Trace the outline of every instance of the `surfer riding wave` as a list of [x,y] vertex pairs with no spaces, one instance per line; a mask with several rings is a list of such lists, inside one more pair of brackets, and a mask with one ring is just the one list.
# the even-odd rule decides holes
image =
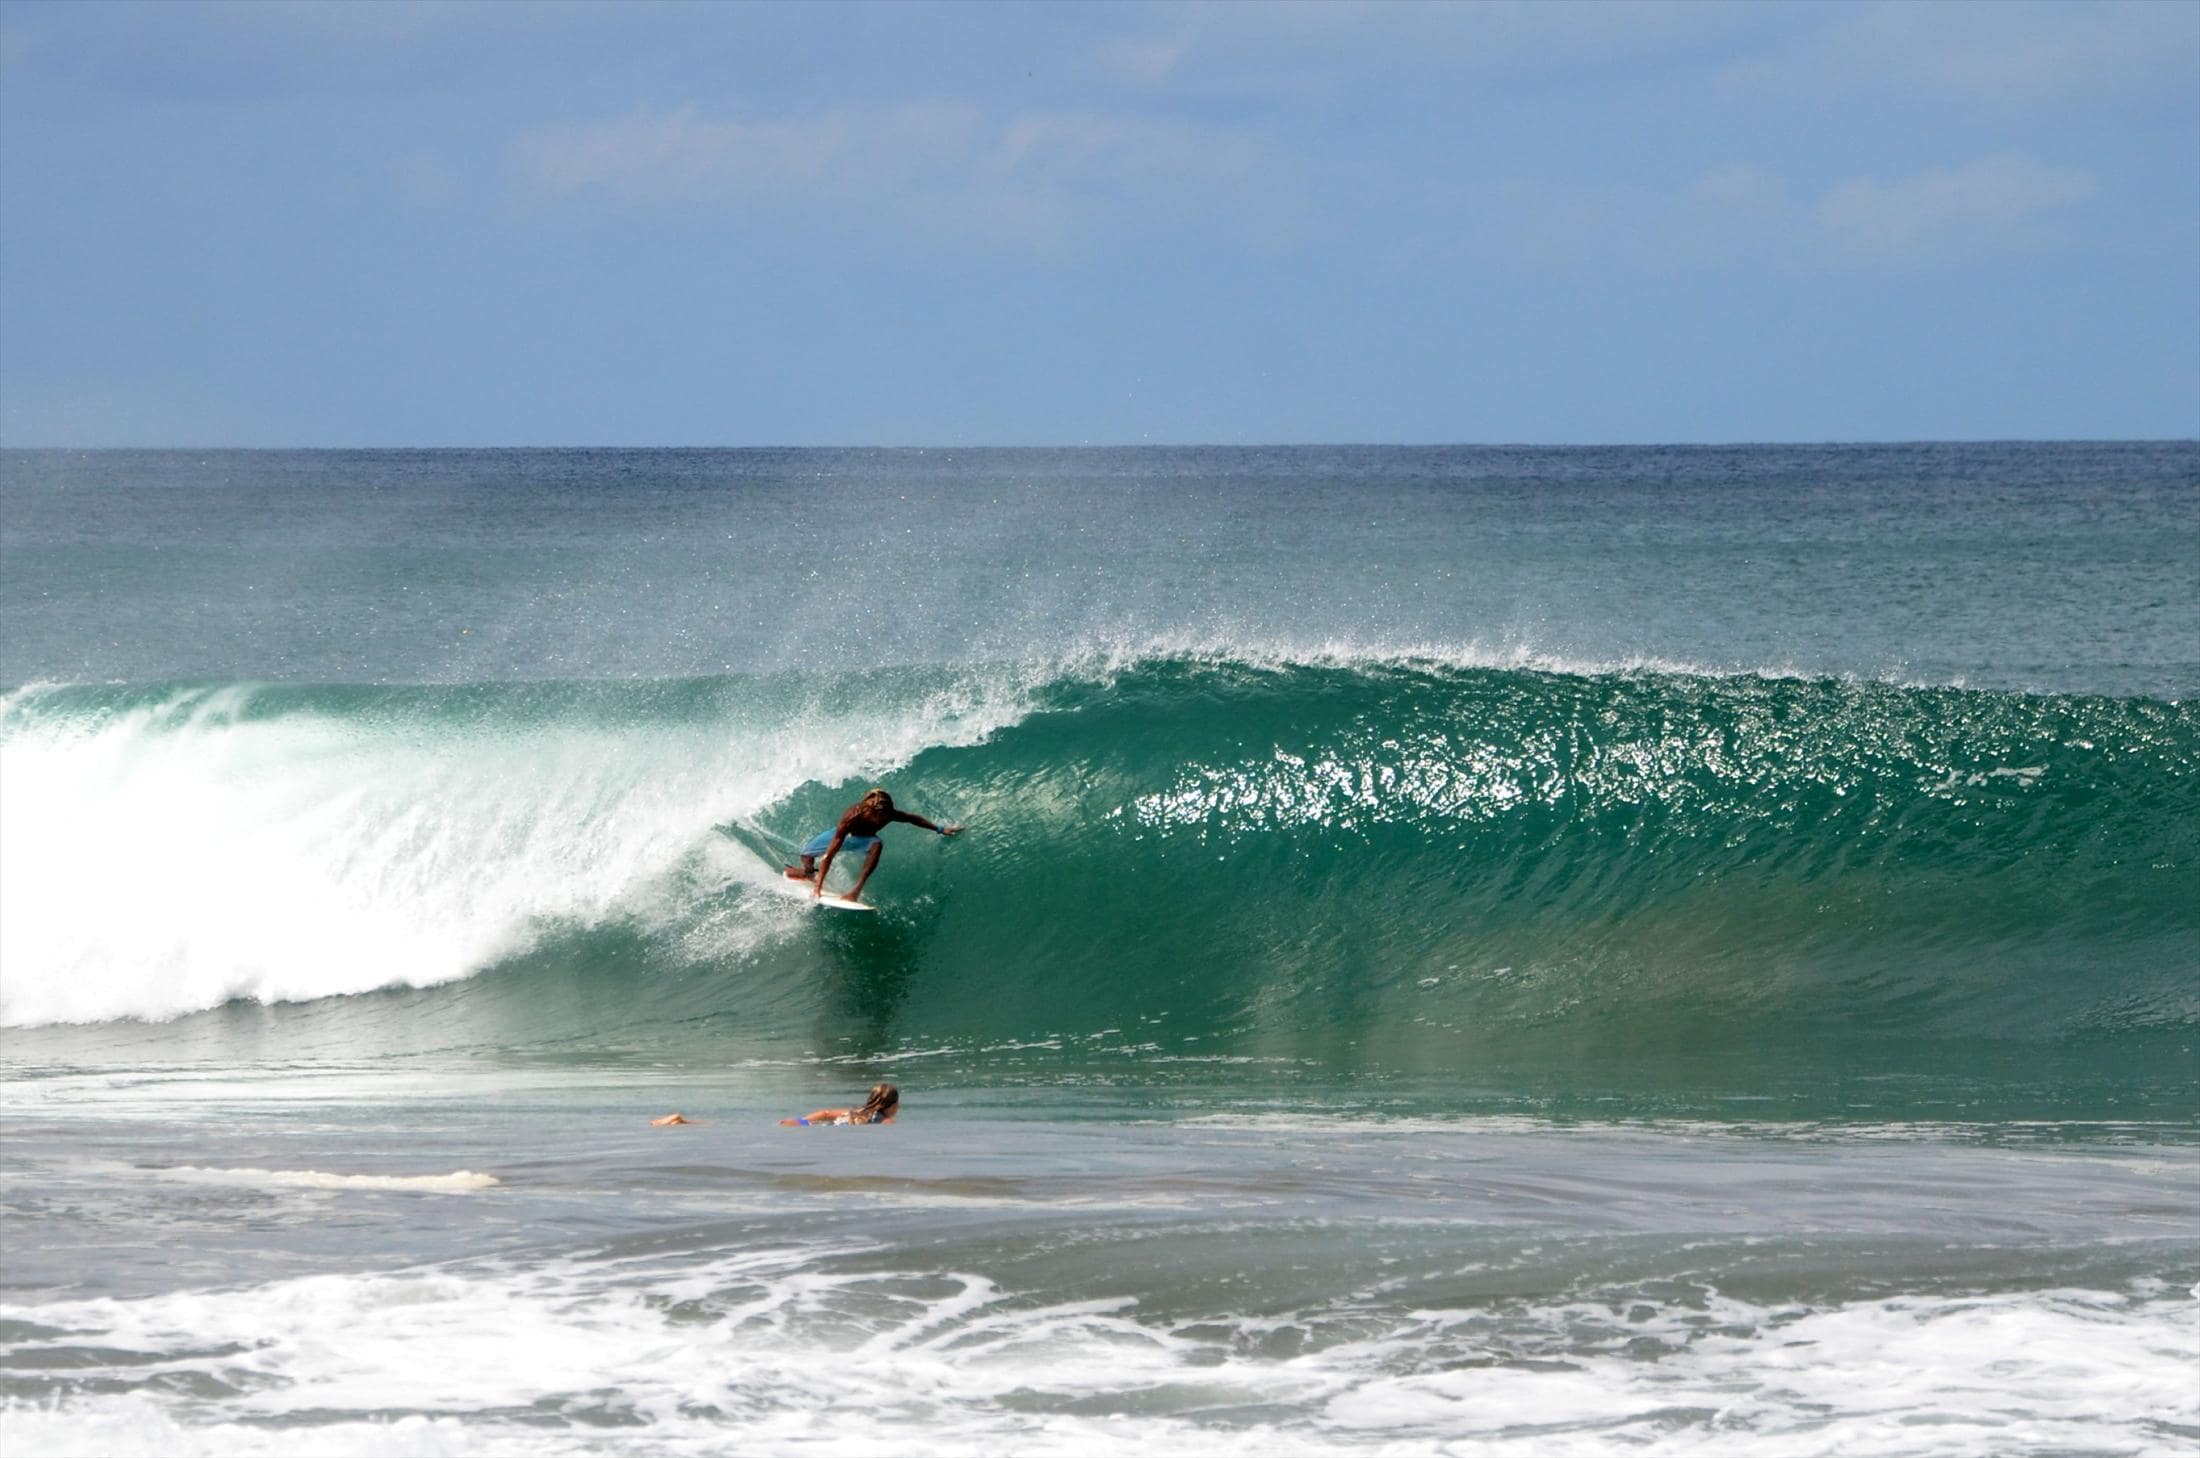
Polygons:
[[888,791],[875,787],[844,812],[835,826],[819,833],[799,850],[800,865],[784,868],[788,879],[812,882],[812,896],[821,895],[834,860],[843,849],[868,853],[855,886],[845,895],[847,900],[858,901],[883,852],[880,834],[886,825],[896,822],[909,823],[944,836],[957,835],[963,828],[960,824],[938,825],[922,816],[897,809]]

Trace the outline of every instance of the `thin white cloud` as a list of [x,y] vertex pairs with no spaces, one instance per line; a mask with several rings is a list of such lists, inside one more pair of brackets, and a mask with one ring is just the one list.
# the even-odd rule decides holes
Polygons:
[[1108,43],[1099,48],[1098,57],[1101,71],[1143,84],[1152,85],[1166,80],[1184,60],[1190,49],[1189,43],[1182,40],[1122,40]]
[[1479,257],[1529,270],[1619,268],[1654,273],[1731,269],[1794,273],[1865,270],[1902,271],[1956,266],[2059,245],[2078,208],[2099,190],[2094,174],[2079,168],[2049,166],[2023,154],[2005,153],[1897,177],[1850,177],[1810,194],[1769,168],[1740,162],[1709,169],[1675,190],[1639,185],[1588,187],[1539,182],[1514,182],[1472,212],[1459,230],[1459,247]]
[[737,121],[706,118],[693,105],[669,112],[642,112],[605,124],[544,129],[522,139],[518,151],[525,176],[552,196],[566,196],[592,188],[640,201],[714,200],[790,191],[812,195],[848,193],[877,187],[894,178],[936,174],[965,163],[972,148],[979,118],[972,107],[918,105],[859,113],[838,111],[798,120]]
[[631,206],[741,207],[748,219],[836,217],[846,226],[898,234],[916,232],[940,241],[1073,245],[1093,234],[1233,223],[1268,229],[1287,214],[1294,185],[1289,164],[1253,136],[1180,121],[1088,112],[1033,112],[993,119],[969,104],[941,102],[872,109],[841,109],[801,118],[710,118],[692,105],[668,112],[644,111],[607,123],[541,129],[520,139],[514,155],[522,183],[544,198],[607,197]]
[[2090,3],[2039,3],[2035,0],[1942,0],[1932,3],[1878,3],[1830,8],[1827,23],[1804,31],[1780,50],[1733,64],[1725,74],[1729,86],[1751,93],[1820,99],[1851,94],[1895,93],[1940,98],[1992,111],[2051,101],[2102,98],[2191,84],[2200,52],[2200,7],[2185,0],[2094,0]]
[[1962,167],[1931,170],[1900,179],[1855,178],[1828,190],[1814,211],[1825,241],[1850,262],[1905,266],[2004,250],[2037,242],[2036,223],[2094,195],[2098,187],[2093,175],[2081,169],[2048,167],[2028,157],[2012,153],[1985,158]]

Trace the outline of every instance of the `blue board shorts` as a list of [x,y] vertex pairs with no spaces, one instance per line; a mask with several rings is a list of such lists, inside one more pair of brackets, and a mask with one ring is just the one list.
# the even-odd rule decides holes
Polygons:
[[[815,858],[823,856],[831,844],[836,829],[830,828],[821,832],[806,844],[799,853],[803,857]],[[879,843],[878,835],[860,835],[850,834],[843,841],[843,852],[865,852]]]

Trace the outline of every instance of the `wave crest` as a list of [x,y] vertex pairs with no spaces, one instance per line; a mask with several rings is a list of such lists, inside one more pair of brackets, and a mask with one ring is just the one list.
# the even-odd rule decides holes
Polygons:
[[[1344,1044],[1427,1063],[1464,1044],[1538,1036],[1685,1042],[1760,1035],[2009,1040],[2111,1037],[2199,1023],[2200,715],[2187,705],[1794,679],[1465,667],[1424,658],[1244,658],[1200,653],[1008,667],[611,685],[465,686],[446,689],[42,689],[0,704],[8,1024],[160,1017],[243,997],[275,1002],[495,975],[502,1038],[589,1036],[613,1006],[620,1026],[718,1020],[759,1039],[814,1039],[821,1010],[859,1008],[864,1035],[974,1045],[1160,1022],[1212,1049],[1329,1058]],[[827,823],[856,785],[892,773],[904,802],[973,828],[936,852],[895,834],[873,895],[889,907],[875,928],[823,930],[782,900],[741,889],[776,874],[775,846]]]

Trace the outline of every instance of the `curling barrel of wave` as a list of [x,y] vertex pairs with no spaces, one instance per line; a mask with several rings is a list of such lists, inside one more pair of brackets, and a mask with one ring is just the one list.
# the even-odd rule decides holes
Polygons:
[[1199,1027],[1304,1053],[1355,1036],[1441,1062],[1449,1048],[1524,1035],[1711,1042],[1770,1029],[1788,1035],[2026,1040],[2192,1026],[2200,1016],[2200,717],[2185,705],[1808,681],[1639,674],[1584,676],[1408,664],[1274,666],[1187,660],[1148,663],[1103,685],[1061,684],[1050,706],[979,746],[927,752],[907,775],[982,828],[951,856],[914,857],[894,874],[934,895],[908,1015],[946,1032],[958,1020],[1006,1034],[1164,1013]]
[[[472,978],[503,1042],[573,1039],[647,1025],[807,1047],[822,1037],[956,1045],[1163,1026],[1179,1044],[1432,1067],[1525,1041],[1712,1046],[1739,1040],[2008,1042],[2185,1035],[2200,1018],[2200,716],[2181,704],[1757,678],[1552,673],[1414,662],[1274,662],[1183,655],[1104,665],[622,685],[363,689],[26,689],[0,705],[0,774],[5,776],[5,1019],[13,1024],[168,1016],[238,996],[278,1001]],[[886,773],[905,804],[973,827],[952,844],[891,831],[872,925],[823,927],[759,887],[777,868],[725,830],[797,840]]]

